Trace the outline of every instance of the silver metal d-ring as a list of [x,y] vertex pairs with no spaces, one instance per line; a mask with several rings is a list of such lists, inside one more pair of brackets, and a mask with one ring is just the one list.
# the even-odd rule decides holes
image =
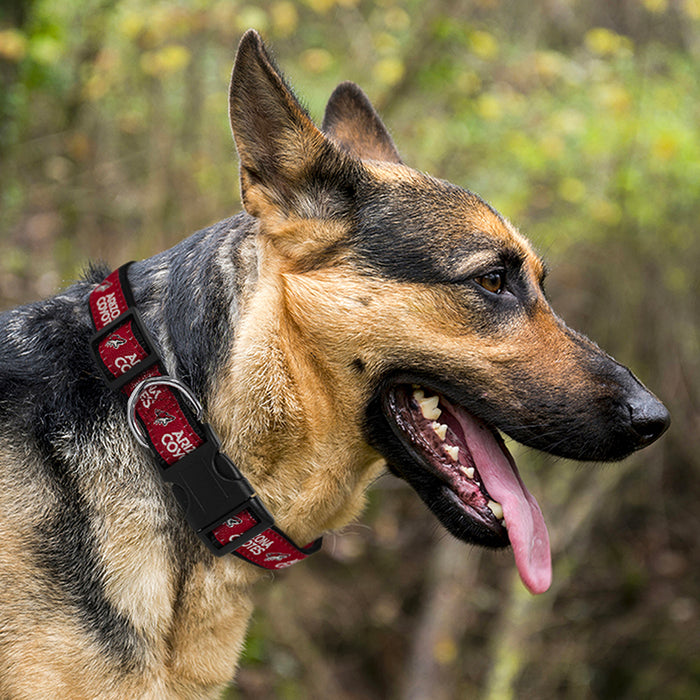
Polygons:
[[145,379],[136,386],[129,397],[127,405],[127,421],[132,433],[139,444],[146,448],[149,448],[149,443],[145,434],[136,420],[136,404],[141,394],[150,387],[156,385],[165,385],[177,390],[189,403],[194,410],[198,420],[201,420],[203,415],[203,409],[200,403],[189,388],[179,380],[169,376],[158,376]]

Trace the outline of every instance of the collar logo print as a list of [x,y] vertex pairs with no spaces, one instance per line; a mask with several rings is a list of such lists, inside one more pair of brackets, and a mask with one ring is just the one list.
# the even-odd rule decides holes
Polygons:
[[107,280],[95,288],[95,292],[100,293],[106,292],[112,285],[112,282]]
[[270,553],[265,556],[265,562],[275,562],[282,561],[288,558],[291,555],[287,553]]
[[106,342],[106,346],[115,349],[116,349],[127,343],[127,341],[118,334],[113,334]]
[[153,424],[161,426],[166,426],[170,423],[175,420],[175,417],[165,411],[156,408],[155,412],[156,418]]

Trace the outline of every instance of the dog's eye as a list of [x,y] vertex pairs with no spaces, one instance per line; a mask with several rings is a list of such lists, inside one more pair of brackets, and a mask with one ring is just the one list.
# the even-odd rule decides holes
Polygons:
[[475,281],[486,290],[492,293],[499,294],[503,292],[505,288],[505,274],[501,272],[492,272],[485,275],[475,278]]

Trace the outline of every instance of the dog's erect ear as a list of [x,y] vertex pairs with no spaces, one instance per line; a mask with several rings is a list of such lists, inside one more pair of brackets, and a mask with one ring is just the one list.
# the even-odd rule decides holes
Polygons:
[[299,202],[312,177],[336,180],[346,158],[340,149],[323,135],[297,100],[269,55],[259,34],[251,29],[241,38],[232,74],[229,98],[229,114],[241,165],[241,187],[244,206],[250,214],[260,217],[270,206],[288,212],[295,209],[295,203]]
[[344,149],[355,157],[401,163],[401,158],[386,128],[366,95],[354,82],[344,82],[339,84],[330,97],[326,107],[322,130]]

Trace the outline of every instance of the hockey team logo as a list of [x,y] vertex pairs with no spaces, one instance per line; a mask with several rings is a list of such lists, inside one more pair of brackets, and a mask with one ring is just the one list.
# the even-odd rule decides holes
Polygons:
[[97,293],[101,293],[105,292],[109,289],[110,289],[112,285],[112,281],[105,281],[96,287],[94,291]]
[[274,569],[278,570],[287,568],[298,562],[302,560],[301,558],[294,558],[289,560],[278,562],[280,563],[275,564]]
[[[224,524],[227,528],[233,529],[243,525],[243,519],[238,517],[233,517],[226,520]],[[224,533],[228,535],[228,542],[232,542],[239,538],[243,534],[239,532],[230,534]]]
[[112,334],[106,342],[105,345],[110,348],[117,349],[127,343],[126,339],[122,338],[119,334]]
[[159,409],[155,410],[156,419],[153,421],[154,425],[162,426],[166,426],[175,420],[175,417],[165,411]]
[[267,562],[280,562],[284,560],[289,558],[290,554],[288,553],[270,553],[265,556],[264,561]]

